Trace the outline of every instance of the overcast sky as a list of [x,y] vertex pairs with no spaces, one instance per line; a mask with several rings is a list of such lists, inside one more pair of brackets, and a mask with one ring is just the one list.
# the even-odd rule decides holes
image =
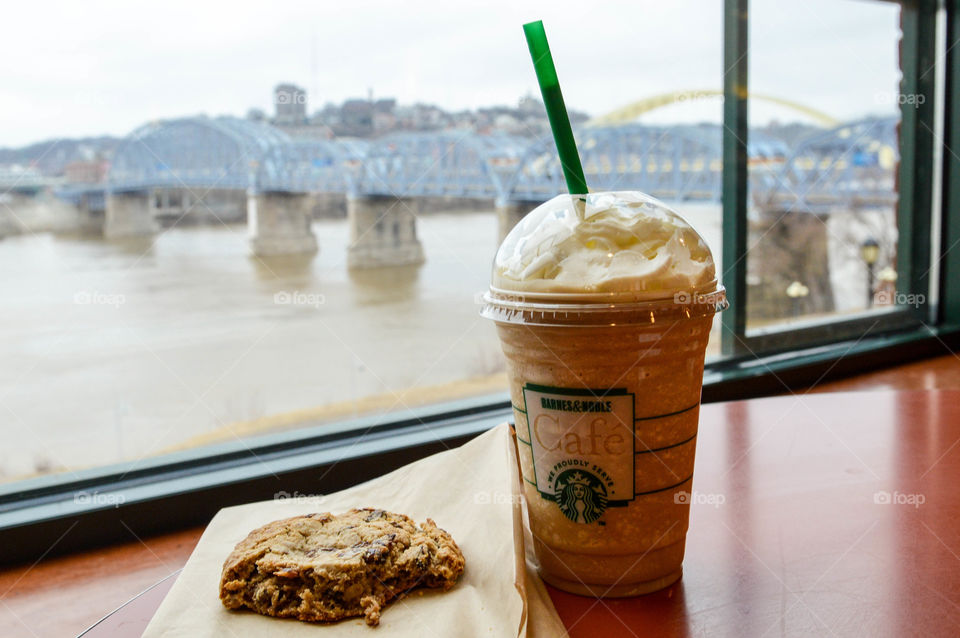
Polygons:
[[[596,116],[648,96],[683,89],[719,89],[722,85],[722,0],[631,0],[627,2],[563,2],[428,0],[410,3],[352,0],[297,2],[192,1],[155,3],[38,0],[5,5],[3,34],[0,40],[0,146],[14,146],[58,136],[123,135],[149,120],[202,113],[243,115],[252,106],[272,113],[272,87],[286,80],[308,88],[310,110],[351,97],[396,97],[401,103],[430,102],[451,109],[510,103],[538,89],[520,25],[543,18],[568,106]],[[751,90],[813,106],[841,120],[894,111],[897,73],[897,6],[858,0],[752,0]],[[644,122],[720,120],[719,99],[674,106],[645,116]],[[788,110],[756,104],[751,106],[754,121],[803,119]]]

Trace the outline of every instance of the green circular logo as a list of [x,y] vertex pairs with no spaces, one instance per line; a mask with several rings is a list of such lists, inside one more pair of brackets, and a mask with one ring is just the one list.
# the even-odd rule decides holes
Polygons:
[[607,507],[607,494],[606,489],[601,480],[590,472],[580,469],[569,469],[559,474],[554,483],[555,499],[561,511],[567,518],[576,523],[591,523],[597,520],[603,513]]

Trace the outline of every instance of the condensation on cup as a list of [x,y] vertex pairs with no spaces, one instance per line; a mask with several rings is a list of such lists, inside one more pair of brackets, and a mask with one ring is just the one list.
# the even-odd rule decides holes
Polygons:
[[676,495],[691,492],[705,351],[714,314],[727,306],[723,287],[718,284],[712,254],[703,239],[681,216],[662,203],[637,191],[558,196],[530,212],[507,236],[498,250],[482,315],[495,321],[506,359],[528,515],[541,575],[549,583],[568,592],[601,597],[633,596],[661,589],[680,579],[690,502]]

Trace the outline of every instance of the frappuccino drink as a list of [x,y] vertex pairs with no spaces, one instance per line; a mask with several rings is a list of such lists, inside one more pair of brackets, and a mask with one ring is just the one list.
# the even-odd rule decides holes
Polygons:
[[506,358],[529,518],[542,577],[554,586],[575,593],[608,597],[637,595],[666,587],[680,577],[688,520],[705,350],[714,314],[725,307],[724,291],[718,284],[711,252],[701,237],[678,214],[656,200],[636,191],[557,196],[531,212],[508,234],[497,253],[483,314],[495,321]]

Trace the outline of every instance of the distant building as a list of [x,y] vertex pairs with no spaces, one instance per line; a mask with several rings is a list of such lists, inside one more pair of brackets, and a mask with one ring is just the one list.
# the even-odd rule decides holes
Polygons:
[[396,100],[392,98],[384,98],[376,100],[373,104],[373,128],[375,133],[389,132],[395,129],[397,125],[397,119],[394,112],[396,107]]
[[[325,140],[333,137],[333,132],[329,125],[316,115],[312,118],[307,116],[307,95],[305,89],[292,84],[280,84],[275,87],[274,94],[275,115],[271,123],[295,139]],[[247,118],[255,121],[263,121],[259,118],[264,114],[258,109],[251,109],[248,113]]]
[[521,113],[539,116],[545,114],[545,108],[542,101],[529,94],[520,98],[518,105],[518,109]]
[[280,84],[275,87],[274,94],[275,115],[273,123],[278,126],[301,126],[307,124],[307,95],[305,89],[292,84]]
[[373,103],[365,99],[349,99],[342,104],[340,116],[340,125],[337,130],[337,134],[358,137],[368,137],[374,132],[374,123],[373,119],[374,113]]
[[259,122],[267,122],[267,116],[265,112],[261,109],[257,108],[250,108],[247,112],[246,118],[249,120]]
[[416,103],[414,105],[397,109],[397,118],[402,128],[419,131],[439,130],[445,127],[449,122],[449,117],[447,113],[435,105]]
[[316,111],[311,118],[311,123],[315,125],[325,125],[334,128],[338,127],[340,123],[340,107],[332,102],[327,102],[322,109]]
[[375,113],[386,114],[393,114],[396,106],[396,99],[392,98],[382,98],[377,100],[373,104],[373,109]]
[[107,173],[109,169],[109,162],[102,159],[93,159],[89,160],[80,160],[67,163],[64,167],[64,175],[67,182],[76,184],[89,183],[101,183],[106,181]]
[[[480,134],[505,133],[527,137],[541,137],[550,131],[543,103],[537,97],[530,95],[520,98],[516,106],[500,105],[455,111],[448,111],[434,104],[421,103],[398,105],[395,98],[374,99],[372,89],[366,98],[349,99],[340,104],[328,102],[308,116],[306,91],[294,84],[281,84],[275,87],[276,114],[270,122],[292,137],[302,139],[330,139],[334,137],[345,137],[366,139],[380,137],[398,131],[417,131],[421,132],[449,130],[474,131]],[[588,119],[586,114],[571,110],[569,114],[572,123],[577,126]],[[262,111],[251,109],[246,118],[259,121],[263,116]]]

